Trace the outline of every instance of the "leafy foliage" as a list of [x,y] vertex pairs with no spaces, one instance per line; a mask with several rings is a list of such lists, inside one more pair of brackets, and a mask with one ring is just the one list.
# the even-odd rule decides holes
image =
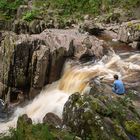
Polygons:
[[[41,0],[40,2],[39,3],[41,6],[41,2],[42,1],[43,6],[44,5],[46,5],[52,8],[52,9],[56,8],[57,9],[63,9],[64,13],[62,14],[70,14],[78,12],[85,14],[86,13],[98,14],[103,11],[104,13],[104,10],[107,11],[111,9],[113,7],[117,7],[121,5],[123,7],[129,8],[132,7],[137,6],[140,2],[139,0],[81,0],[83,1],[79,0]],[[38,4],[38,2],[36,3]]]
[[29,11],[26,13],[25,14],[23,17],[23,20],[30,21],[31,21],[36,18],[37,14],[38,16],[38,11],[36,10],[31,10],[33,11]]
[[22,4],[23,4],[24,1],[22,0],[0,0],[0,9],[4,14],[5,15],[11,17],[12,14],[14,14],[18,7]]
[[39,124],[35,125],[29,125],[25,124],[27,125],[23,128],[19,128],[15,130],[16,129],[11,129],[11,137],[9,136],[4,137],[0,140],[25,140],[29,139],[36,140],[36,139],[40,140],[42,139],[53,140],[53,136],[52,135],[49,131],[47,125],[43,125]]
[[140,123],[138,122],[133,121],[131,120],[132,121],[127,121],[125,122],[125,126],[128,132],[133,135],[137,137],[139,140],[140,138]]
[[[58,10],[62,10],[64,12],[60,13],[65,16],[67,15],[84,14],[92,14],[97,15],[101,13],[110,11],[112,8],[113,7],[122,7],[128,9],[132,7],[137,7],[140,2],[139,0],[34,0],[34,7],[38,8],[36,9],[42,10],[45,12],[46,9]],[[7,16],[12,17],[15,13],[17,9],[21,4],[25,4],[25,1],[23,0],[0,0],[0,11],[1,11]],[[24,15],[25,20],[30,20],[34,17],[35,17],[36,12],[35,14],[33,11],[26,13],[25,17]]]
[[22,120],[21,119],[20,124],[16,129],[11,129],[10,132],[10,136],[3,136],[5,137],[0,136],[0,140],[54,140],[58,139],[65,140],[73,140],[75,136],[75,135],[69,133],[69,132],[61,130],[62,129],[58,129],[53,127],[49,127],[48,125],[44,124],[29,124],[25,122]]

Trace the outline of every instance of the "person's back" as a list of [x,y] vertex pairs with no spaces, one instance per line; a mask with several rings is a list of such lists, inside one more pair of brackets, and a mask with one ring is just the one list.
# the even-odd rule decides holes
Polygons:
[[122,81],[120,80],[115,80],[114,83],[115,89],[115,93],[120,94],[124,94],[125,92],[124,86]]
[[113,92],[115,92],[115,93],[120,95],[125,93],[125,90],[123,82],[120,80],[119,80],[117,75],[115,75],[114,78],[115,80],[113,86]]

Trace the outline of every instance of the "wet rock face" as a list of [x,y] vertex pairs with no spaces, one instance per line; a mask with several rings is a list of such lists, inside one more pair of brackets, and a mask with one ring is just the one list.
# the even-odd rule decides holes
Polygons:
[[48,70],[50,53],[49,49],[45,46],[41,45],[40,47],[39,45],[39,48],[33,52],[32,58],[31,62],[33,63],[31,65],[33,66],[32,69],[33,74],[31,78],[32,84],[35,88],[36,87],[40,88],[44,86],[45,82],[46,73]]
[[119,40],[126,43],[132,43],[134,41],[140,41],[140,20],[136,20],[128,22],[122,24],[119,29],[118,36],[118,40]]
[[[94,94],[81,96],[79,93],[74,93],[76,94],[71,95],[68,100],[64,106],[63,115],[63,122],[67,127],[71,128],[71,131],[77,133],[75,134],[85,139],[91,139],[102,140],[100,139],[108,140],[112,139],[119,140],[130,140],[130,136],[132,136],[137,139],[139,139],[139,137],[140,133],[136,133],[139,129],[140,119],[140,115],[137,114],[132,104],[127,102],[128,101],[123,98],[118,97],[116,98],[111,98],[107,96],[103,95],[94,96]],[[133,128],[131,127],[131,123],[133,124]]]
[[90,57],[91,58],[97,57],[98,58],[102,56],[103,54],[102,42],[97,39],[96,37],[87,35],[81,34],[76,30],[59,30],[56,29],[52,30],[46,30],[40,34],[32,35],[22,34],[24,35],[17,35],[12,32],[8,32],[5,36],[4,40],[2,41],[0,53],[0,59],[2,67],[0,67],[1,74],[0,75],[0,81],[8,86],[13,87],[20,89],[25,89],[33,91],[40,89],[45,85],[53,82],[57,80],[61,77],[61,72],[66,59],[70,57],[75,57],[75,59],[79,60]]

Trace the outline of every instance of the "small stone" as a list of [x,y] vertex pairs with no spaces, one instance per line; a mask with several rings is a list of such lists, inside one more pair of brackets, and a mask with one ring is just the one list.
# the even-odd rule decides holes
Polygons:
[[133,41],[133,43],[130,43],[130,46],[135,49],[140,49],[140,42],[137,41]]
[[73,139],[76,140],[83,140],[79,137],[77,136]]
[[52,113],[47,113],[43,119],[43,123],[44,123],[55,126],[56,128],[60,128],[62,125],[62,120],[56,115]]
[[101,127],[101,130],[104,130],[104,127]]

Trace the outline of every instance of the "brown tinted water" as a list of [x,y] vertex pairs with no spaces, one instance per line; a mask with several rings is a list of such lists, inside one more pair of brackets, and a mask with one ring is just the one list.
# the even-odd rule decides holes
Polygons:
[[117,53],[118,53],[122,52],[120,53],[125,52],[134,52],[137,50],[133,48],[128,45],[129,44],[123,43],[122,42],[115,40],[117,39],[112,37],[108,34],[104,33],[102,35],[98,36],[98,39],[105,41],[104,47],[107,48],[113,48],[113,50]]

